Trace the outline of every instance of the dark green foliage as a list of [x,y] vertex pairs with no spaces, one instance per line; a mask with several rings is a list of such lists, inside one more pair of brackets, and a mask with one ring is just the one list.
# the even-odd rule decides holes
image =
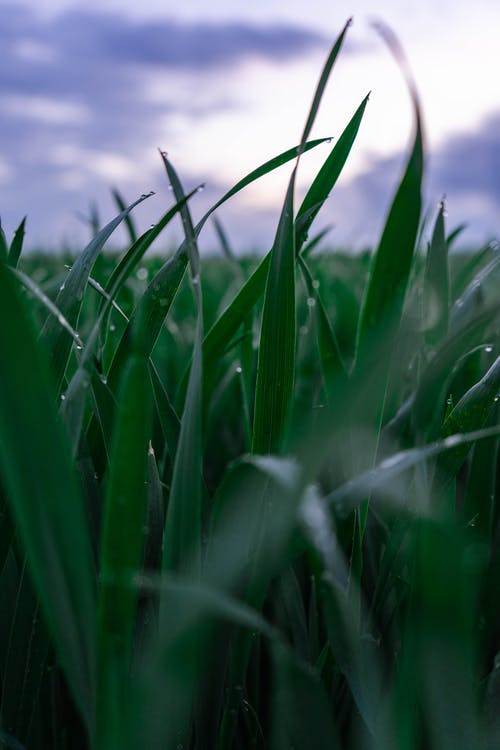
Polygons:
[[[326,139],[307,142],[327,82],[347,32],[347,25],[333,46],[316,91],[301,142],[245,176],[194,225],[190,211],[196,191],[186,196],[173,165],[161,155],[177,203],[141,236],[119,192],[113,193],[121,214],[100,231],[67,272],[61,258],[21,256],[24,220],[10,245],[0,231],[0,747],[16,749],[138,750],[241,750],[331,748],[338,750],[498,750],[500,739],[500,617],[499,344],[498,257],[492,245],[468,257],[452,254],[442,205],[430,238],[421,229],[422,132],[415,93],[415,134],[404,173],[374,255],[310,254],[324,234],[306,238],[353,148],[368,99],[363,102],[333,145],[297,212],[294,206],[295,175],[301,161]],[[199,260],[197,237],[216,208],[258,178],[291,161],[290,178],[272,249],[260,262],[236,256],[237,241],[216,224],[224,256]],[[184,241],[169,257],[144,260],[145,252],[177,213],[183,221]],[[127,223],[130,245],[119,258],[100,253],[104,243],[121,220]]]

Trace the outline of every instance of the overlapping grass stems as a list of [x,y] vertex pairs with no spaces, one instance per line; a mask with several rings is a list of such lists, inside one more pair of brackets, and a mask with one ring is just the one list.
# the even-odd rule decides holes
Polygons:
[[[309,229],[343,169],[363,118],[366,97],[332,148],[297,211],[294,204],[298,160],[325,140],[308,141],[324,89],[347,32],[347,24],[329,54],[299,145],[261,166],[236,185],[195,225],[190,214],[193,193],[186,195],[168,156],[161,154],[176,202],[154,227],[137,236],[130,212],[117,193],[120,214],[95,236],[64,278],[37,282],[19,269],[24,221],[10,244],[0,236],[0,592],[1,746],[8,748],[207,748],[375,748],[468,750],[500,747],[500,671],[498,425],[498,254],[493,246],[451,264],[442,204],[423,261],[417,241],[421,214],[423,150],[418,100],[414,91],[415,133],[410,155],[369,270],[361,259],[309,257],[321,234],[308,241]],[[236,260],[219,225],[226,257],[209,280],[211,264],[200,264],[196,240],[210,215],[235,193],[280,165],[294,163],[273,247],[255,269]],[[151,243],[178,213],[186,239],[145,286],[134,274]],[[131,246],[114,267],[99,253],[121,221],[127,221]]]

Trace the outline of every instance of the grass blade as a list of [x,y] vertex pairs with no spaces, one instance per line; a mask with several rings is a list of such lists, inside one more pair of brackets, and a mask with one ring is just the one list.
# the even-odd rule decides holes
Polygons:
[[[53,392],[50,387],[48,369],[40,348],[36,345],[33,329],[15,289],[11,273],[0,263],[0,319],[10,324],[0,326],[0,378],[2,385],[0,396],[0,466],[13,519],[19,532],[36,592],[40,599],[43,613],[77,705],[89,732],[93,732],[94,656],[95,588],[91,549],[81,495],[72,468],[66,439],[53,411]],[[57,455],[57,472],[53,464],[53,455]]]
[[290,181],[272,252],[264,304],[258,361],[252,443],[252,452],[257,454],[278,453],[283,449],[290,415],[293,391],[295,360],[295,236],[293,218],[293,197],[295,174],[294,170]]
[[22,252],[25,233],[26,217],[24,217],[16,231],[15,231],[13,239],[11,243],[8,255],[8,263],[12,268],[16,268]]
[[125,709],[125,698],[132,647],[132,639],[136,602],[136,592],[130,585],[130,578],[141,570],[143,557],[144,528],[147,511],[147,489],[146,484],[148,445],[150,436],[152,409],[147,360],[138,352],[130,358],[124,371],[121,385],[106,494],[101,550],[101,580],[98,611],[98,747],[107,748],[114,747],[119,735]]
[[424,307],[424,327],[426,331],[426,339],[429,345],[433,346],[446,335],[448,327],[448,321],[450,298],[449,284],[448,247],[445,235],[445,205],[443,200],[440,205],[439,213],[436,220],[430,245],[428,251],[424,279],[423,303]]
[[[113,232],[133,208],[152,194],[142,196],[105,226],[88,245],[71,268],[65,281],[58,293],[55,304],[73,327],[77,326],[84,293],[92,267],[102,248]],[[61,331],[60,326],[49,316],[39,336],[42,344],[49,354],[57,390],[60,390],[71,347],[71,339],[66,331]]]

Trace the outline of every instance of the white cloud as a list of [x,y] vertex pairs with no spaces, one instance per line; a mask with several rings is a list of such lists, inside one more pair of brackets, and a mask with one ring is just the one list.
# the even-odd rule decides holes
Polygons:
[[79,102],[70,102],[48,97],[17,94],[4,96],[3,105],[3,113],[12,117],[33,120],[52,125],[59,125],[80,124],[90,121],[90,110]]

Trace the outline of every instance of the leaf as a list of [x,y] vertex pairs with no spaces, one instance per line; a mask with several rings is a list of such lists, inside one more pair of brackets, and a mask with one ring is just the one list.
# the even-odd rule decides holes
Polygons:
[[353,145],[361,123],[369,96],[367,96],[361,103],[318,173],[307,193],[297,213],[296,222],[296,251],[298,254],[307,238],[310,227],[321,208],[324,204],[340,175],[344,167]]
[[[77,326],[84,293],[90,273],[96,259],[112,233],[133,208],[147,198],[152,194],[142,196],[123,211],[103,228],[84,250],[72,267],[56,298],[55,304],[73,328]],[[48,351],[57,391],[60,389],[71,348],[71,339],[66,331],[60,329],[60,325],[50,316],[45,323],[40,335],[41,344]]]
[[8,255],[8,263],[12,268],[16,268],[22,251],[25,233],[26,217],[24,217],[16,231],[15,231],[13,239],[11,243]]
[[144,536],[143,529],[146,522],[147,506],[147,459],[152,413],[147,361],[140,353],[130,357],[123,373],[118,402],[119,406],[115,424],[107,483],[100,557],[101,577],[98,612],[98,738],[103,747],[119,732],[125,706],[126,687],[129,673],[136,602],[136,592],[130,585],[130,579],[142,569]]
[[449,288],[448,247],[445,236],[445,224],[444,220],[445,204],[442,200],[434,228],[431,242],[429,246],[424,277],[423,303],[424,309],[424,325],[427,343],[431,346],[435,345],[438,341],[443,339],[447,332],[448,326],[449,303],[450,293]]
[[[95,585],[90,542],[81,495],[72,468],[66,439],[54,413],[54,396],[42,347],[37,346],[31,323],[16,292],[11,274],[4,265],[0,263],[0,319],[4,322],[0,328],[0,379],[2,386],[0,393],[0,468],[13,520],[21,538],[31,577],[58,655],[82,718],[90,734],[93,726],[94,664]],[[58,459],[55,469],[54,456]]]
[[283,449],[287,436],[293,392],[295,361],[295,237],[293,219],[293,198],[295,171],[290,181],[272,251],[264,304],[258,360],[255,396],[252,448],[252,453],[278,453]]

